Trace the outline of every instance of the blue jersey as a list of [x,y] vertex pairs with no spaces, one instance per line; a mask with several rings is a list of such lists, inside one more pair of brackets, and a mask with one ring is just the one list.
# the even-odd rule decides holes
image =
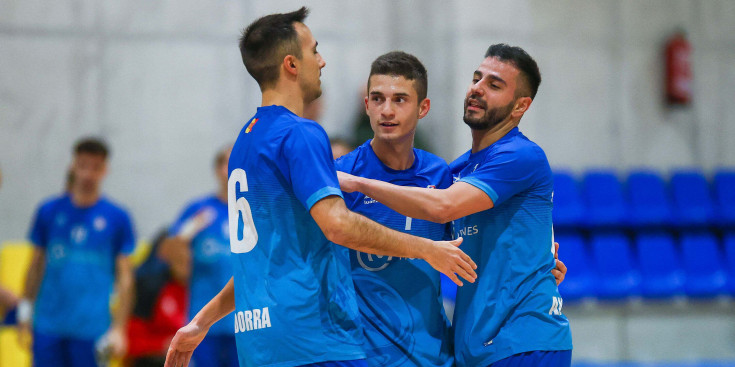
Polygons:
[[90,207],[76,207],[68,194],[44,202],[36,212],[30,233],[30,242],[45,250],[45,270],[35,304],[34,317],[34,329],[43,334],[82,339],[93,339],[102,335],[110,325],[110,299],[115,277],[115,260],[118,255],[129,255],[133,250],[135,245],[131,220],[126,212],[116,204],[103,197]]
[[515,128],[495,143],[476,153],[467,152],[450,165],[455,180],[468,183],[484,191],[493,201],[494,208],[476,213],[455,221],[455,234],[464,238],[462,248],[478,265],[478,278],[476,283],[466,283],[458,289],[454,321],[455,358],[458,366],[483,366],[515,354],[530,351],[572,350],[571,335],[567,318],[561,312],[562,301],[551,271],[555,265],[552,240],[552,174],[546,157],[542,149],[528,139]]
[[[170,229],[170,235],[177,235],[188,221],[198,215],[203,215],[207,217],[209,224],[191,239],[192,273],[190,282],[189,319],[205,306],[227,283],[233,274],[230,253],[228,218],[228,206],[213,194],[206,197],[199,199],[188,205],[182,214]],[[232,335],[232,326],[234,322],[234,316],[229,314],[212,326],[207,334],[216,335]]]
[[230,235],[234,275],[236,305],[235,316],[235,333],[241,366],[292,366],[334,360],[347,360],[365,358],[361,347],[363,338],[352,280],[346,263],[339,261],[336,254],[338,246],[328,241],[309,213],[312,206],[320,200],[331,195],[342,197],[326,132],[315,122],[298,116],[281,106],[259,107],[255,116],[244,126],[233,148],[229,162],[229,203]]
[[[342,248],[349,260],[366,337],[366,351],[369,366],[452,366],[454,361],[451,352],[449,336],[449,322],[445,315],[442,302],[440,273],[423,260],[370,255],[346,248]],[[369,141],[336,161],[337,169],[351,174],[404,186],[446,188],[452,183],[448,165],[444,160],[425,151],[414,149],[414,163],[409,169],[397,171],[385,166],[375,154]],[[348,208],[392,229],[433,240],[443,240],[451,237],[450,226],[406,217],[361,193],[345,193],[345,201]]]

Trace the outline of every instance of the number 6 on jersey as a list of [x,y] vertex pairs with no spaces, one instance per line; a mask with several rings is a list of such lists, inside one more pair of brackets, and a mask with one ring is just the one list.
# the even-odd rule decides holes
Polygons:
[[[237,198],[236,185],[240,183],[240,194],[248,191],[247,177],[244,170],[239,168],[232,171],[228,181],[228,209],[229,229],[231,249],[231,253],[246,253],[252,250],[258,242],[258,235],[254,224],[250,206],[247,200],[243,197]],[[242,238],[238,236],[239,219],[241,215],[243,221]]]

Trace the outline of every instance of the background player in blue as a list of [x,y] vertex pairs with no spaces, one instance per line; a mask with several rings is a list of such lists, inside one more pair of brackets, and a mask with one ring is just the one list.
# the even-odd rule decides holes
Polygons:
[[[131,220],[125,210],[101,194],[101,183],[107,172],[108,148],[100,141],[93,139],[83,139],[75,147],[71,169],[74,179],[69,192],[44,201],[37,211],[30,230],[30,240],[34,246],[31,265],[28,271],[23,300],[19,306],[18,317],[22,335],[27,335],[29,328],[33,329],[33,362],[35,366],[95,366],[95,341],[102,340],[109,342],[113,352],[121,357],[126,347],[124,330],[130,311],[133,282],[131,266],[127,256],[133,251],[135,242]],[[114,282],[117,289],[118,303],[114,320],[110,321],[110,299]]]
[[455,235],[465,237],[467,253],[479,262],[479,282],[458,289],[454,321],[455,358],[458,366],[570,366],[572,343],[568,321],[561,311],[562,301],[550,269],[554,268],[551,215],[552,207],[552,179],[550,167],[543,150],[520,133],[517,127],[521,118],[531,105],[541,79],[536,62],[521,48],[499,44],[489,47],[484,60],[475,72],[465,100],[464,122],[472,128],[473,148],[451,164],[455,183],[443,191],[403,187],[341,174],[340,180],[345,191],[360,191],[405,215],[442,223],[455,220]]
[[262,106],[243,128],[233,148],[229,163],[228,200],[231,248],[234,266],[234,278],[173,338],[167,357],[166,367],[187,365],[192,353],[214,321],[235,310],[235,328],[240,366],[365,366],[362,334],[352,281],[347,264],[337,256],[337,243],[368,253],[424,259],[436,269],[448,274],[462,272],[471,283],[475,279],[474,262],[457,247],[461,241],[432,241],[391,230],[347,209],[343,200],[325,131],[315,122],[302,118],[304,106],[320,96],[320,72],[325,63],[316,49],[317,42],[303,22],[308,12],[306,7],[292,13],[268,15],[257,20],[247,28],[240,43],[244,64],[261,88]]
[[[229,146],[216,154],[214,165],[215,174],[218,184],[218,192],[196,200],[188,205],[169,231],[170,235],[162,244],[161,249],[176,259],[171,265],[172,273],[177,278],[189,283],[189,320],[227,284],[233,273],[230,255],[227,197],[228,165],[231,148]],[[234,316],[228,315],[211,327],[207,336],[192,355],[194,365],[199,367],[214,366],[238,366],[235,338],[233,332]]]
[[[440,285],[440,274],[423,260],[378,256],[344,248],[348,254],[360,312],[365,330],[367,359],[370,366],[453,366],[453,360],[449,339],[449,322],[444,313]],[[374,137],[335,162],[337,170],[405,186],[446,188],[452,183],[448,164],[441,158],[413,147],[418,121],[429,112],[430,102],[427,96],[427,70],[415,56],[402,52],[392,52],[379,57],[372,63],[365,103]],[[355,192],[344,196],[348,208],[390,228],[434,240],[451,238],[450,226],[404,216],[363,194]]]

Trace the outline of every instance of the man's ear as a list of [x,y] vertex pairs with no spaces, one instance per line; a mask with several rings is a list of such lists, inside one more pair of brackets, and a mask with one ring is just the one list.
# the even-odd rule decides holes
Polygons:
[[513,108],[512,112],[511,112],[514,117],[522,117],[525,112],[529,109],[532,102],[532,98],[530,97],[521,97],[516,100],[516,101]]
[[427,115],[430,109],[431,105],[430,98],[426,98],[420,102],[419,105],[419,113],[418,118],[421,119]]
[[287,73],[290,75],[296,76],[298,73],[298,60],[295,56],[291,55],[286,55],[288,56],[285,56],[282,63],[282,67],[285,71]]

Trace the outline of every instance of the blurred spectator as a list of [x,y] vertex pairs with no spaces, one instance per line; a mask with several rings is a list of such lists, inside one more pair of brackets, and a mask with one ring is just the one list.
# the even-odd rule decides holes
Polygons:
[[129,346],[128,348],[127,365],[131,367],[143,367],[154,366],[159,367],[164,364],[168,345],[178,329],[183,326],[186,318],[187,298],[186,283],[182,280],[174,277],[169,265],[178,261],[159,249],[168,232],[165,228],[156,236],[148,256],[136,271],[135,280],[136,300],[128,326],[127,333]]

